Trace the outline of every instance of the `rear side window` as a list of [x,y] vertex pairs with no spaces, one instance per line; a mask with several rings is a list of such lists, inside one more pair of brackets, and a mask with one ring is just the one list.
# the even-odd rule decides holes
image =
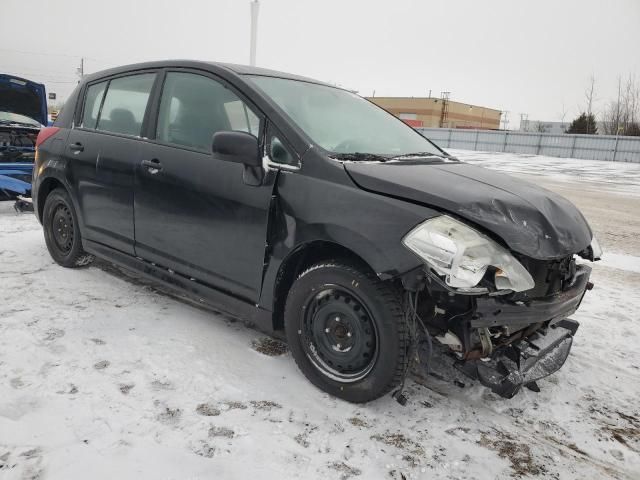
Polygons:
[[107,81],[89,86],[86,93],[81,126],[82,128],[95,129],[102,101],[107,84]]
[[212,137],[215,132],[232,130],[243,131],[258,136],[260,121],[258,116],[232,91],[220,83],[210,78],[195,74],[187,73],[169,72],[166,77],[163,89],[158,117],[156,137],[159,141],[171,144],[184,146],[209,152],[211,148]]
[[136,136],[140,136],[145,112],[155,77],[155,73],[150,73],[112,79],[109,83],[106,95],[98,120],[97,130]]

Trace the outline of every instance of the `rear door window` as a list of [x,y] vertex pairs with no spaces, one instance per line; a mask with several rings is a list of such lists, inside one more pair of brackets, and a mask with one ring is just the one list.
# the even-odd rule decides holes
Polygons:
[[151,91],[155,78],[155,73],[149,73],[117,78],[110,81],[101,111],[99,115],[97,129],[103,131],[135,136],[140,136],[144,117]]
[[91,85],[87,88],[87,92],[85,98],[82,120],[80,125],[82,128],[95,129],[102,101],[107,84],[107,81]]
[[215,132],[232,130],[248,132],[258,137],[259,133],[260,119],[234,92],[221,83],[202,75],[180,72],[169,72],[166,76],[162,93],[158,117],[156,137],[160,142],[183,146],[207,152],[211,150],[212,137]]

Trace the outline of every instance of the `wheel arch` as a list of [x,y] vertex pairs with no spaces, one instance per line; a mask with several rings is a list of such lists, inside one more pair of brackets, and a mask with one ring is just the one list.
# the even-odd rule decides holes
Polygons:
[[338,259],[349,262],[360,268],[362,268],[375,274],[374,269],[355,251],[339,243],[326,240],[313,240],[302,244],[293,249],[283,260],[278,269],[273,288],[272,305],[272,312],[273,330],[282,330],[284,326],[284,309],[287,293],[300,273],[312,265],[325,260]]
[[43,180],[38,189],[37,198],[37,215],[40,220],[41,224],[43,220],[43,215],[45,202],[48,195],[55,189],[60,187],[64,189],[69,193],[69,191],[62,181],[54,177],[48,177]]
[[43,165],[42,171],[34,182],[34,187],[32,191],[33,197],[35,214],[40,223],[44,223],[42,217],[47,196],[57,188],[63,188],[69,196],[77,217],[81,233],[84,235],[84,222],[78,199],[76,195],[76,191],[73,187],[68,177],[66,168],[58,164],[61,162],[48,162]]

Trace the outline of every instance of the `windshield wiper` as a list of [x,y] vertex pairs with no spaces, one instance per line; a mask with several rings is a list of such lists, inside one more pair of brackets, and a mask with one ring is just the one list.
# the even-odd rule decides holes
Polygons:
[[379,161],[384,162],[389,160],[391,158],[384,156],[380,155],[371,153],[357,152],[347,153],[332,154],[331,157],[338,160],[357,161]]
[[27,127],[35,129],[38,129],[39,127],[35,125],[24,122],[0,119],[0,125],[11,125]]
[[458,160],[449,155],[445,154],[439,154],[431,152],[416,152],[395,156],[391,159],[393,160],[413,158],[435,158],[440,159],[446,161],[454,161]]
[[407,158],[420,157],[429,157],[448,158],[444,155],[443,155],[431,152],[413,152],[411,153],[394,156],[393,159]]

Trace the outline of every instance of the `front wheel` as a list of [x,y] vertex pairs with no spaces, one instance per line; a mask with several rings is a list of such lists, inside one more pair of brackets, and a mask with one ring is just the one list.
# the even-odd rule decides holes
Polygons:
[[297,364],[308,379],[320,389],[345,400],[358,403],[373,400],[389,392],[400,383],[408,367],[410,339],[398,292],[392,286],[382,282],[372,273],[346,263],[333,261],[314,265],[302,273],[295,282],[288,295],[285,308],[285,326],[288,343]]

